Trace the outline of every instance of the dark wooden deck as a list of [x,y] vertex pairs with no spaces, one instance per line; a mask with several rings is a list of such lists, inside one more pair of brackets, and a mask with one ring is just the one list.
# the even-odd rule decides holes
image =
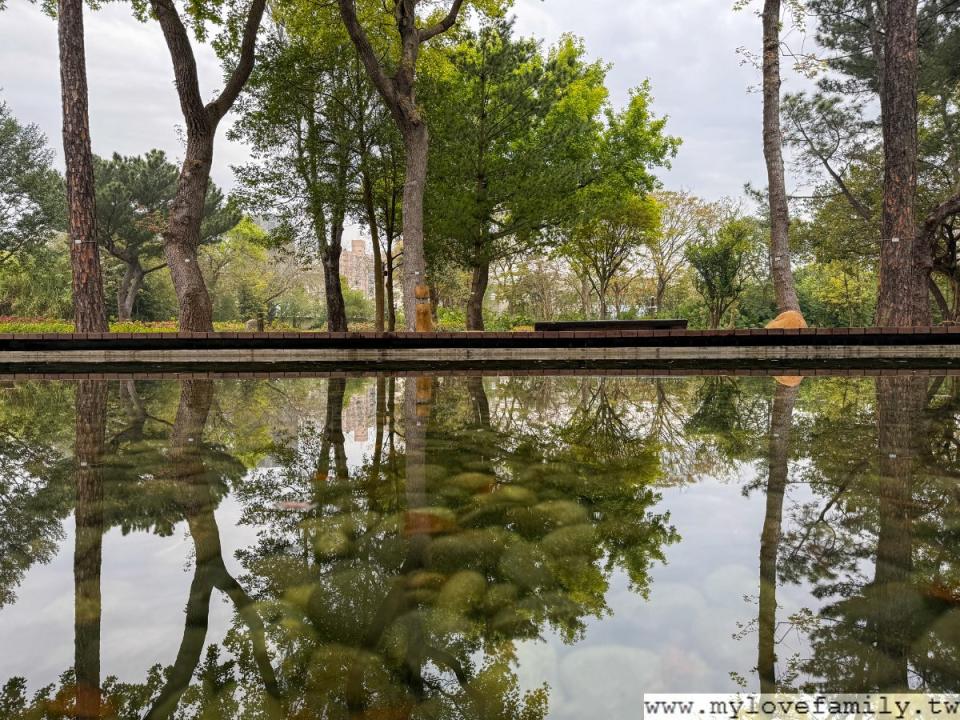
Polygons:
[[704,348],[814,346],[911,346],[933,345],[960,346],[960,325],[901,328],[846,328],[785,330],[747,329],[728,330],[642,329],[512,332],[474,332],[316,333],[302,332],[246,333],[80,333],[0,334],[0,353],[23,352],[218,350],[405,350],[615,348]]
[[315,377],[351,373],[362,376],[380,373],[480,374],[750,374],[795,375],[820,374],[838,369],[864,375],[880,372],[942,374],[960,369],[960,326],[920,328],[843,328],[839,329],[699,331],[681,330],[556,331],[504,333],[256,333],[52,334],[22,335],[0,334],[0,380],[31,377],[139,376],[178,377],[209,373],[224,377]]

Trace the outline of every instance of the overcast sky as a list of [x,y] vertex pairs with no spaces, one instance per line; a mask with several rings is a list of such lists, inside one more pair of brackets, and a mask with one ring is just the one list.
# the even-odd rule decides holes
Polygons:
[[[665,185],[671,189],[685,188],[710,199],[740,194],[745,181],[765,187],[760,128],[760,95],[747,90],[759,81],[757,69],[742,65],[735,49],[745,46],[755,50],[760,46],[760,21],[751,11],[733,12],[730,0],[515,0],[518,31],[553,42],[566,30],[584,38],[590,55],[614,64],[608,80],[614,102],[623,103],[628,90],[648,78],[652,81],[656,113],[669,116],[668,131],[684,140],[672,170],[660,174]],[[156,23],[138,24],[126,4],[116,3],[86,14],[86,37],[93,149],[97,154],[138,154],[157,146],[180,159],[183,147],[178,130],[181,120],[167,49]],[[59,155],[60,119],[56,24],[26,0],[12,0],[0,17],[0,94],[21,121],[36,123],[46,132]],[[224,187],[233,185],[230,165],[244,162],[245,149],[225,138],[227,122],[221,128],[215,152],[214,180]],[[202,90],[210,98],[223,82],[218,62],[209,47],[198,50]]]

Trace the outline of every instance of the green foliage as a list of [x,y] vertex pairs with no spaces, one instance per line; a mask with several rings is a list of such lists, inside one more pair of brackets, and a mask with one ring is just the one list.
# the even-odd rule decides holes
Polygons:
[[610,288],[618,276],[632,276],[640,252],[650,237],[658,233],[659,219],[659,208],[652,195],[620,194],[603,182],[587,189],[580,198],[583,203],[581,214],[559,251],[568,261],[578,277],[586,279],[599,300],[601,319],[607,319]]
[[854,261],[836,260],[824,263],[816,263],[805,266],[797,274],[797,289],[805,319],[812,325],[827,327],[843,326],[852,327],[868,326],[872,324],[875,311],[877,280],[876,273]]
[[545,54],[536,40],[515,37],[511,20],[486,21],[478,31],[463,30],[459,42],[444,53],[445,64],[432,76],[424,76],[419,99],[428,112],[431,132],[431,158],[425,203],[432,265],[450,264],[471,268],[538,248],[570,213],[569,197],[593,176],[593,143],[599,131],[606,91],[603,85],[606,69],[598,63],[587,63],[583,45],[566,36]]
[[54,232],[65,228],[66,216],[63,178],[52,167],[54,154],[47,144],[47,139],[36,125],[23,125],[13,115],[8,105],[0,99],[0,267],[6,264],[17,255],[40,247],[49,242]]
[[349,286],[345,278],[341,277],[341,286],[344,298],[346,313],[348,321],[367,322],[371,322],[374,318],[374,310],[373,303],[363,292],[354,289]]
[[686,252],[687,258],[696,273],[695,286],[706,304],[709,327],[717,329],[741,295],[747,282],[747,265],[750,253],[761,243],[759,223],[750,218],[732,218],[722,225],[715,233],[706,235],[697,243],[689,247]]
[[71,273],[69,255],[69,246],[64,236],[60,235],[34,247],[27,251],[19,252],[8,261],[0,265],[0,315],[37,316],[63,318],[72,317]]
[[[122,156],[116,153],[109,159],[93,158],[96,184],[97,240],[112,263],[107,263],[106,290],[109,295],[117,295],[122,289],[124,295],[133,294],[133,309],[144,319],[169,318],[170,301],[164,281],[147,283],[147,279],[167,266],[162,251],[163,241],[162,234],[167,226],[168,212],[176,192],[180,171],[161,150],[152,150],[141,156]],[[208,186],[201,227],[201,245],[210,245],[220,241],[225,233],[242,218],[232,201],[226,200],[221,190],[211,181]],[[143,296],[142,287],[159,292],[159,297]],[[121,311],[122,300],[118,298],[118,316]]]

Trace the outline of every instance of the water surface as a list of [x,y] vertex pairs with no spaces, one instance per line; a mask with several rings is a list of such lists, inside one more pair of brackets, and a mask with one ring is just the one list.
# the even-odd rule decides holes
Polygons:
[[903,374],[878,377],[372,377],[366,378],[19,381],[0,384],[0,716],[156,718],[637,718],[643,692],[805,689],[844,692],[902,689],[960,691],[959,384],[956,377]]

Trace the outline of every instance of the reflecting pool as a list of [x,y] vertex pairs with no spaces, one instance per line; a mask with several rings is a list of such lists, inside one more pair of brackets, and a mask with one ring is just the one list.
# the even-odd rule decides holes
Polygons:
[[921,374],[864,375],[831,377],[431,376],[35,380],[0,383],[0,718],[634,718],[643,692],[814,690],[842,692],[907,689],[960,692],[960,378]]

